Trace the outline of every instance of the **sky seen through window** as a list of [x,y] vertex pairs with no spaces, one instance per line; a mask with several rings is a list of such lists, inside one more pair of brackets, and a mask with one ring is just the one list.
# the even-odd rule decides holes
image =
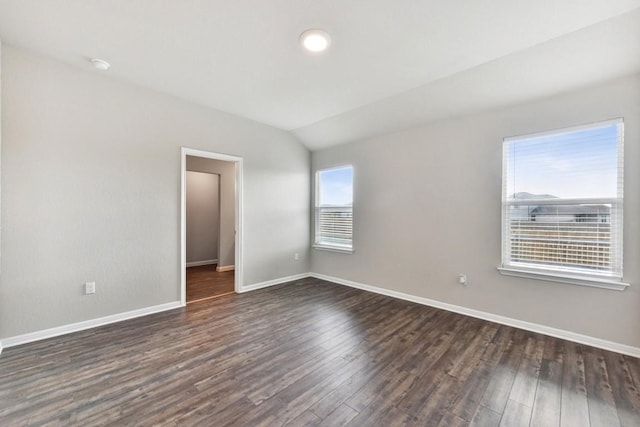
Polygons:
[[512,199],[514,194],[549,195],[562,198],[613,198],[617,197],[618,131],[618,123],[610,123],[599,127],[528,137],[507,141],[508,168],[507,173],[507,195]]
[[319,206],[352,206],[353,200],[353,168],[351,166],[324,170],[318,172],[319,178]]

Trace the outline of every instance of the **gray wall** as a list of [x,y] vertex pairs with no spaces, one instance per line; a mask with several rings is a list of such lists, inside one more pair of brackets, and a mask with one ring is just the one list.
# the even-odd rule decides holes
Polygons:
[[235,253],[235,209],[236,205],[235,201],[236,193],[235,183],[236,179],[236,166],[234,162],[225,161],[191,156],[187,156],[186,163],[186,169],[190,171],[195,171],[218,174],[220,177],[220,229],[218,255],[219,257],[219,266],[230,266],[234,265]]
[[[82,70],[5,45],[2,50],[2,223],[0,297],[0,338],[8,337],[180,300],[180,146],[244,157],[244,285],[275,279],[308,271],[309,223],[309,152],[286,132],[118,81],[94,70]],[[85,281],[97,282],[97,293],[86,297],[81,292]],[[294,261],[294,252],[300,252],[301,260]],[[117,65],[108,72],[117,73]]]
[[[2,117],[2,101],[1,103],[2,95],[2,51],[3,47],[1,39],[0,42],[0,117]],[[0,120],[0,166],[2,159],[2,134],[3,136],[2,127],[2,120]],[[2,201],[1,195],[2,191],[1,178],[1,167],[0,169],[0,216],[2,211],[1,206],[1,199]],[[0,219],[0,243],[1,241],[1,216]],[[0,341],[0,354],[2,350],[2,345]],[[0,281],[0,293],[2,288],[1,279]],[[2,255],[0,246],[0,261]],[[1,276],[1,261],[0,263],[0,278]]]
[[218,259],[218,253],[220,222],[219,174],[187,171],[185,184],[186,190],[186,263],[209,261]]
[[[354,255],[316,250],[312,250],[312,271],[426,298],[570,331],[640,348],[640,127],[640,76],[635,76],[548,99],[490,113],[441,122],[360,142],[314,152],[312,158],[313,170],[352,162],[354,166]],[[502,276],[495,270],[501,261],[501,161],[502,139],[506,137],[607,119],[625,117],[625,172],[624,277],[632,286],[624,292]],[[465,287],[457,283],[458,273],[468,273],[469,285]]]

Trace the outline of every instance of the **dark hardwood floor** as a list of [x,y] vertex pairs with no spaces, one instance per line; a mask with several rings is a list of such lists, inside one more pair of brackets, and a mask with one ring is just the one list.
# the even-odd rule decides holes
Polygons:
[[234,292],[234,271],[216,272],[216,264],[202,266],[190,267],[186,268],[186,299],[188,303],[199,301],[206,299],[228,294]]
[[284,426],[397,426],[529,426],[640,426],[640,360],[622,355],[314,279],[306,279],[244,294],[234,294],[195,303],[187,307],[8,349],[0,357],[0,426],[43,425]]

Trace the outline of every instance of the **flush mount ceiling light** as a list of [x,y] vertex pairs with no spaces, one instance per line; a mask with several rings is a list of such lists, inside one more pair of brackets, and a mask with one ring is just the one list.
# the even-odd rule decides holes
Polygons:
[[302,46],[308,51],[312,53],[320,53],[325,51],[329,46],[331,42],[331,39],[329,35],[326,31],[319,29],[310,29],[305,31],[301,34],[299,39]]
[[91,61],[95,68],[99,70],[105,71],[109,69],[110,68],[110,64],[106,61],[102,60],[103,59],[92,58]]

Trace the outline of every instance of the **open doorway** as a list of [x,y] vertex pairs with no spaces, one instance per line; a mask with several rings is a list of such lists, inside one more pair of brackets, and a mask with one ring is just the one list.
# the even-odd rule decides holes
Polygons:
[[241,252],[241,193],[242,159],[238,157],[202,151],[183,147],[181,174],[182,178],[181,195],[181,298],[182,304],[213,298],[230,293],[239,291],[242,275]]
[[[224,253],[224,244],[232,250],[234,242],[228,241],[221,246],[221,234],[226,233],[233,236],[227,229],[234,229],[235,203],[226,203],[223,212],[221,204],[221,190],[225,190],[224,186],[231,187],[227,192],[227,197],[235,196],[235,163],[211,159],[198,159],[196,163],[192,157],[187,156],[186,187],[186,302],[190,303],[229,294],[234,292],[234,261],[231,254]],[[226,170],[231,176],[225,180],[221,179]],[[208,170],[202,173],[198,170]]]

